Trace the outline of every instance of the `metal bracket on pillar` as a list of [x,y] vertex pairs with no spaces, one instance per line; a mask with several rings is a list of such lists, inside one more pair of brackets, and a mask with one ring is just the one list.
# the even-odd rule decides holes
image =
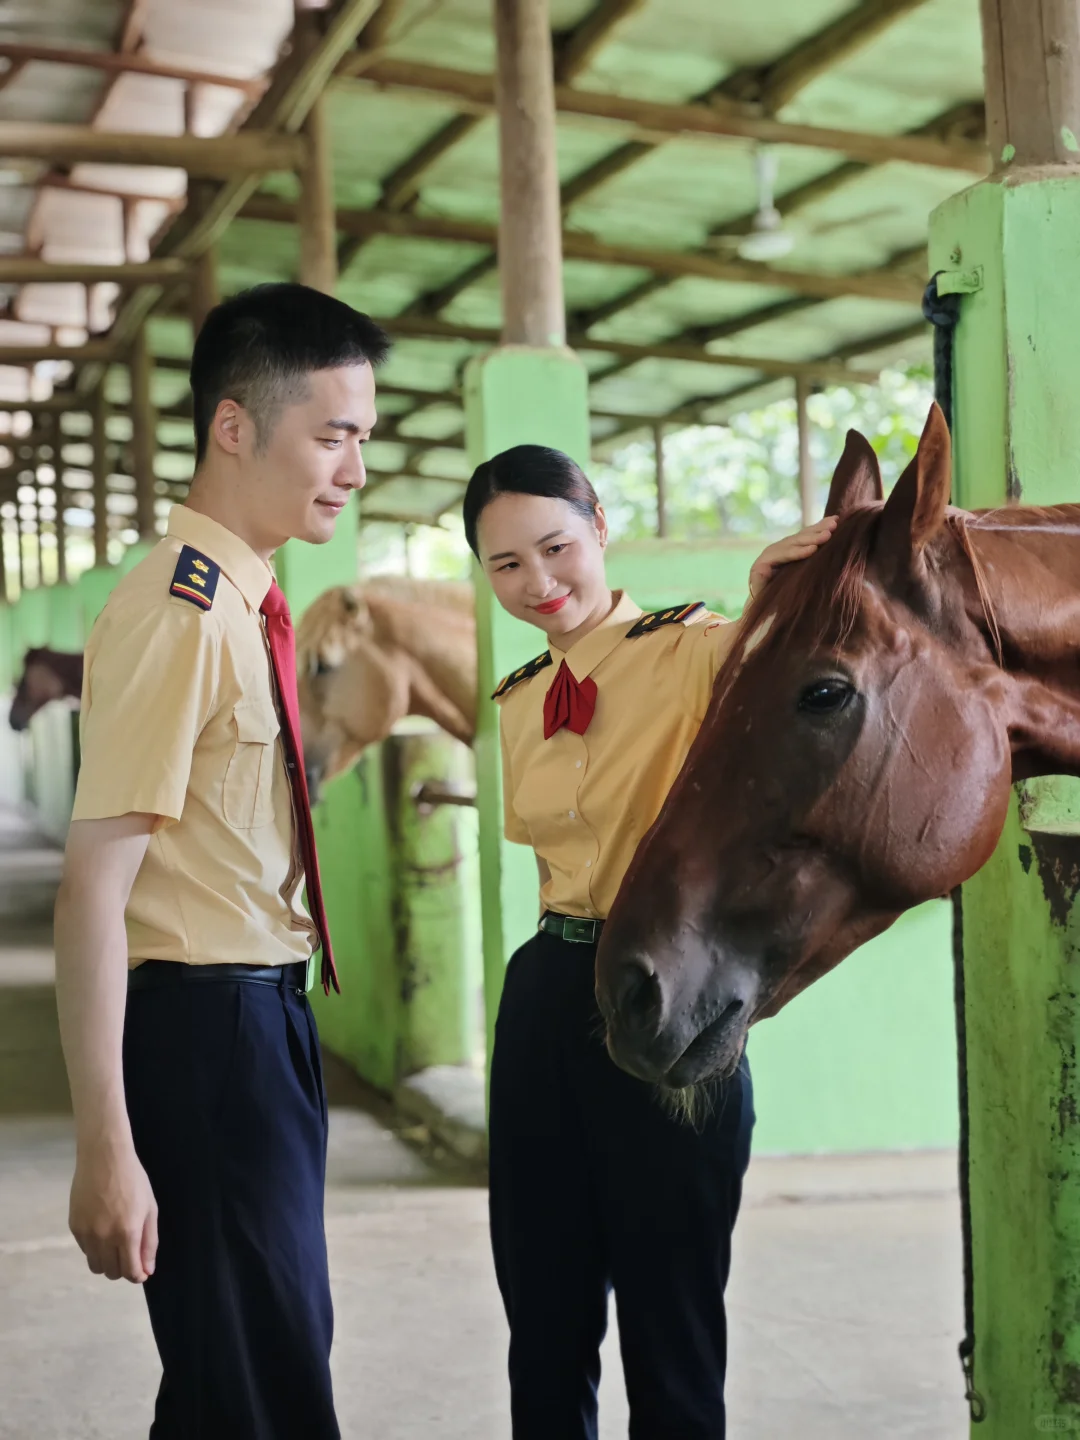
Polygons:
[[938,295],[958,294],[959,295],[976,293],[983,288],[983,267],[979,265],[967,270],[944,270],[936,273]]

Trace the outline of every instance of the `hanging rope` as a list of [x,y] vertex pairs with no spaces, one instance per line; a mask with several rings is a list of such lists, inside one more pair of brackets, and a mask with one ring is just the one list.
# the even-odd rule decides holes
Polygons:
[[[966,1009],[962,888],[957,886],[950,897],[953,909],[952,946],[954,974],[954,1000],[957,1041],[959,1119],[958,1173],[961,1208],[964,1305],[964,1335],[958,1347],[971,1421],[980,1424],[986,1417],[986,1404],[974,1381],[975,1335],[972,1232],[969,1165],[970,1136],[966,1033]],[[945,417],[948,427],[952,432],[953,360],[955,329],[959,319],[961,296],[957,294],[939,295],[937,283],[940,271],[935,273],[924,292],[922,307],[924,317],[934,326],[934,372],[935,398]]]
[[953,371],[953,352],[954,330],[959,318],[961,296],[957,294],[939,295],[937,281],[943,271],[937,271],[931,279],[924,292],[922,306],[924,317],[934,326],[934,348],[933,359],[934,369],[935,399],[943,412],[951,433],[952,427]]

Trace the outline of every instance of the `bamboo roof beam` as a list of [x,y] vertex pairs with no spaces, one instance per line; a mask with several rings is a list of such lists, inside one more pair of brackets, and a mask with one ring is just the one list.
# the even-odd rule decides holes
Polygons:
[[643,6],[644,0],[599,0],[592,11],[572,30],[554,40],[554,72],[556,84],[569,84],[588,68],[595,56],[619,26]]
[[[769,375],[796,376],[802,373],[824,382],[838,384],[875,383],[877,372],[851,370],[844,366],[827,362],[790,362],[771,357],[718,354],[703,349],[699,346],[663,343],[640,345],[571,334],[567,336],[567,343],[578,349],[612,354],[630,360],[665,359],[757,371]],[[482,345],[498,345],[500,332],[494,329],[458,325],[433,318],[399,317],[376,317],[379,324],[397,336],[459,340]]]
[[[694,276],[726,282],[765,285],[830,299],[846,295],[919,303],[922,287],[915,280],[881,271],[847,275],[787,271],[753,262],[717,258],[690,251],[660,251],[645,247],[611,244],[571,229],[563,232],[564,255],[607,265],[626,265],[675,276]],[[372,234],[401,235],[478,244],[494,248],[497,243],[497,227],[489,223],[407,213],[391,214],[381,210],[338,210],[336,227],[345,234],[364,236]],[[291,202],[259,194],[245,203],[240,211],[242,218],[295,224],[298,208]]]
[[187,267],[182,260],[165,258],[143,262],[128,262],[117,264],[97,264],[82,262],[51,262],[28,256],[0,256],[0,284],[75,283],[89,285],[105,282],[113,282],[124,285],[143,284],[161,284],[183,278],[187,273]]
[[[658,143],[675,136],[713,142],[737,139],[829,150],[870,163],[899,160],[914,164],[985,174],[990,166],[985,147],[962,140],[944,141],[930,136],[886,135],[788,123],[749,113],[742,107],[700,102],[665,104],[609,93],[591,92],[560,84],[555,90],[558,113],[584,120],[606,121],[629,127],[635,138]],[[358,75],[358,83],[377,85],[381,88],[417,91],[449,99],[474,113],[489,113],[494,107],[494,76],[403,60],[383,59],[372,64],[354,54],[346,59],[337,72],[342,76]]]
[[767,114],[774,115],[815,79],[868,45],[890,26],[924,4],[927,0],[863,0],[825,27],[800,41],[785,54],[762,67],[751,67],[736,72],[718,86],[718,92],[732,99],[759,104]]
[[33,159],[65,164],[88,163],[176,167],[198,177],[221,178],[296,169],[303,157],[303,143],[288,135],[277,135],[264,130],[240,131],[235,134],[217,136],[169,135],[103,131],[88,126],[44,123],[0,120],[0,154],[10,158]]
[[34,62],[90,68],[116,75],[131,73],[181,81],[190,84],[205,84],[238,90],[256,98],[266,87],[266,80],[259,78],[244,78],[217,72],[160,64],[141,54],[21,43],[0,42],[0,58],[21,66]]

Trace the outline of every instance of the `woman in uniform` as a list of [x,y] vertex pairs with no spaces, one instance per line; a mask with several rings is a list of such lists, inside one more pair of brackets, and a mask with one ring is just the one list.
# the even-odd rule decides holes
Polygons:
[[[605,577],[606,519],[592,486],[576,464],[558,451],[525,444],[481,464],[470,480],[464,503],[465,533],[504,609],[545,632],[549,648],[498,688],[507,838],[534,848],[540,876],[541,916],[537,932],[509,961],[496,1027],[490,1102],[490,1206],[495,1267],[510,1325],[509,1367],[514,1440],[596,1440],[600,1345],[606,1329],[608,1291],[614,1289],[633,1440],[722,1440],[725,1430],[725,1284],[754,1117],[746,1058],[695,1126],[676,1116],[655,1089],[619,1070],[606,1054],[593,977],[596,942],[635,848],[655,819],[704,717],[716,675],[738,629],[696,603],[646,616],[626,593],[612,592]],[[776,565],[811,555],[836,524],[829,519],[765,550],[750,572],[753,593]]]

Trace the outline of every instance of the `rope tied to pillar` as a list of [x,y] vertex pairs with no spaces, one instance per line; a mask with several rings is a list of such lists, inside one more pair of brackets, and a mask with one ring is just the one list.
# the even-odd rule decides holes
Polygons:
[[[975,1337],[972,1228],[969,1165],[970,1136],[966,1033],[966,997],[964,953],[962,887],[957,886],[951,896],[953,911],[952,944],[954,972],[954,1000],[957,1040],[959,1119],[958,1169],[961,1212],[964,1304],[964,1334],[958,1349],[971,1421],[976,1424],[986,1420],[987,1402],[976,1387],[974,1375]],[[937,281],[943,271],[937,271],[924,290],[922,305],[923,315],[934,327],[934,376],[935,398],[945,417],[948,428],[952,432],[953,364],[955,331],[960,315],[960,294],[939,294]]]
[[939,270],[933,276],[924,291],[922,302],[922,314],[932,324],[934,340],[933,355],[935,398],[945,417],[948,428],[952,430],[953,370],[953,347],[955,327],[959,319],[961,295],[957,294],[939,294],[937,281],[943,271]]

